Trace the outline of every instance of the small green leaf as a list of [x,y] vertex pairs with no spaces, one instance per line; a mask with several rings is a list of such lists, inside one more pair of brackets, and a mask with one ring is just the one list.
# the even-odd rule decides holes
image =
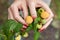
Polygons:
[[38,32],[38,30],[36,26],[34,28],[34,40],[38,40],[39,36],[40,36],[40,32]]
[[34,20],[34,24],[38,23],[41,19],[42,18],[38,17]]
[[16,32],[20,32],[20,31],[23,26],[23,24],[19,23],[17,23],[17,25],[15,29],[13,30]]
[[26,32],[28,32],[33,29],[31,28],[33,27],[31,23],[26,30]]
[[16,24],[15,22],[11,24],[10,27],[9,31],[14,30],[17,26],[17,22]]
[[4,34],[8,36],[14,33],[10,32],[14,30],[14,32],[15,32],[19,31],[22,27],[23,25],[22,24],[17,22],[13,20],[7,20],[9,21],[5,22],[3,29]]
[[[34,22],[34,40],[38,40],[38,39],[40,35],[39,31],[38,33],[38,28],[36,26],[40,20],[40,18],[36,18]],[[37,22],[36,23],[36,21],[37,21]]]
[[2,39],[6,40],[7,40],[7,39],[6,35],[2,34],[0,34],[0,39],[4,38]]

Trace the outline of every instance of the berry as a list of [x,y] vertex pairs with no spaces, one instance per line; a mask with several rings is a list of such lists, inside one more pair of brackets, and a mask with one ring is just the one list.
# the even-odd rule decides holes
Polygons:
[[33,22],[33,18],[31,16],[27,16],[25,20],[27,24],[31,24]]
[[42,24],[37,24],[36,28],[37,27],[39,30],[42,26]]
[[43,19],[42,22],[42,24],[45,24],[46,23],[46,19]]
[[21,35],[19,35],[14,39],[17,40],[21,40]]
[[49,17],[49,13],[45,11],[46,12],[42,12],[41,15],[41,17],[45,19]]
[[25,34],[24,33],[23,37],[28,37],[28,33],[26,31]]

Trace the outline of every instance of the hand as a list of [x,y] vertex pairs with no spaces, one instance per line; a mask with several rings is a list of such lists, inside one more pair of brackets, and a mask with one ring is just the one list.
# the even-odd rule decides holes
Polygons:
[[51,10],[47,4],[40,0],[27,0],[28,6],[30,8],[30,12],[32,17],[35,18],[37,17],[36,8],[41,7],[45,9],[49,14],[50,12],[50,16],[45,20],[47,21],[45,25],[43,25],[43,27],[38,31],[44,31],[42,30],[46,29],[53,19],[53,15],[54,16]]
[[[21,23],[26,25],[28,24],[24,21],[26,20],[24,20],[28,15],[28,12],[26,2],[25,0],[15,0],[12,4],[8,9],[8,19],[12,19],[16,21],[21,22]],[[19,11],[17,10],[23,10],[24,18],[24,19],[23,18],[19,15]]]

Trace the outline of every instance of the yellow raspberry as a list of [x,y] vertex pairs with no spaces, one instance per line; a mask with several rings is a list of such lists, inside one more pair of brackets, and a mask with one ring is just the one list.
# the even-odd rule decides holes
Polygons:
[[26,38],[27,36],[28,38],[28,33],[26,31],[25,34],[22,36]]
[[38,24],[35,26],[39,29],[42,28],[42,24]]
[[46,19],[42,19],[42,24],[45,24],[46,23]]
[[43,8],[39,8],[41,9],[38,9],[38,13],[41,13],[45,11]]
[[21,35],[19,35],[14,39],[17,40],[21,40]]
[[41,13],[41,17],[45,19],[49,17],[50,14],[49,13],[45,11],[46,12]]
[[31,24],[33,22],[33,18],[31,16],[27,16],[25,20],[27,24]]

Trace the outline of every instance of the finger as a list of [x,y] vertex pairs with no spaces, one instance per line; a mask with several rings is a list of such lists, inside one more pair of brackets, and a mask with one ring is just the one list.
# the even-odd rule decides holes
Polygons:
[[12,13],[9,7],[8,10],[8,19],[13,19],[14,20]]
[[38,8],[42,6],[41,5],[38,4],[34,7]]
[[29,3],[29,7],[30,11],[32,17],[35,18],[37,17],[37,15],[35,7],[35,3],[34,2],[30,2],[32,3]]
[[22,4],[22,7],[24,15],[24,20],[28,15],[28,11],[27,6],[25,0],[24,0]]
[[26,22],[20,17],[17,6],[16,5],[12,5],[14,6],[11,6],[11,9],[14,17],[18,22],[22,22],[21,23],[26,25]]
[[[13,15],[12,17],[12,13],[9,7],[8,12],[11,14],[8,15],[8,19],[10,19],[14,20]],[[23,29],[26,29],[28,27],[24,25],[23,24]],[[17,22],[16,19],[15,21]]]
[[25,30],[27,28],[24,24],[23,27]]
[[23,28],[20,30],[25,31],[27,27],[28,26],[23,25]]
[[38,4],[40,4],[42,8],[44,8],[49,14],[50,12],[50,16],[49,18],[50,20],[53,16],[54,17],[53,13],[47,4],[40,0],[39,2],[38,0]]
[[16,21],[17,22],[14,18],[10,8],[8,8],[8,19],[11,19]]
[[36,1],[36,6],[34,7],[38,8],[41,7],[41,4],[37,2],[41,2],[40,1]]
[[40,32],[47,28],[52,21],[53,19],[52,18],[40,29],[39,32]]

